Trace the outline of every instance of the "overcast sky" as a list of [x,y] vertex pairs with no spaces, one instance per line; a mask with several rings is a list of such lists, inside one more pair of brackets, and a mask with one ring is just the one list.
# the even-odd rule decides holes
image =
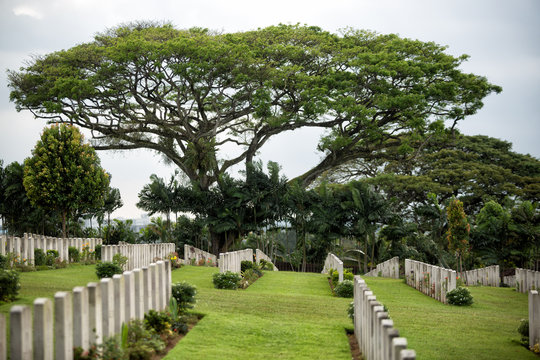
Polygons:
[[[228,32],[250,30],[281,23],[315,25],[334,32],[342,28],[368,29],[381,33],[396,33],[403,37],[435,42],[448,47],[448,52],[454,55],[468,54],[471,58],[461,67],[464,71],[486,76],[490,82],[504,87],[501,94],[489,96],[479,113],[465,120],[459,127],[467,135],[483,134],[512,142],[514,151],[540,157],[540,12],[540,0],[455,0],[451,1],[417,0],[301,0],[246,1],[234,0],[220,1],[144,0],[0,0],[0,159],[4,160],[4,166],[13,161],[21,162],[29,156],[45,124],[44,120],[35,120],[28,112],[16,113],[14,104],[10,103],[5,69],[19,69],[32,56],[69,48],[77,44],[92,41],[94,34],[122,23],[138,20],[152,20],[169,21],[179,28],[201,27]],[[112,174],[112,186],[119,188],[125,205],[113,215],[120,217],[139,217],[142,211],[136,208],[137,195],[152,173],[167,178],[174,172],[173,168],[162,163],[161,158],[148,151],[99,152],[103,167]],[[260,157],[265,163],[269,160],[277,161],[283,168],[283,173],[289,178],[299,175],[314,165],[320,157],[315,150],[319,134],[313,129],[299,132],[286,133],[272,140],[263,147]]]

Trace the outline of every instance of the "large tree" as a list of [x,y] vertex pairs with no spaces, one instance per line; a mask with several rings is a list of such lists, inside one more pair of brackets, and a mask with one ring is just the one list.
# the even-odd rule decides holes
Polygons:
[[62,228],[63,236],[66,237],[66,219],[76,212],[83,213],[87,210],[103,206],[105,193],[109,185],[108,174],[101,168],[99,159],[94,150],[89,144],[85,144],[83,136],[76,127],[63,124],[58,124],[45,129],[32,152],[32,157],[25,159],[23,184],[28,197],[32,203],[46,210],[57,211],[62,215]]
[[339,36],[316,27],[279,25],[248,32],[221,34],[198,28],[179,30],[170,25],[137,24],[118,27],[96,36],[94,41],[36,58],[19,71],[9,71],[10,97],[19,110],[30,110],[36,117],[78,125],[91,130],[96,149],[127,149],[146,148],[159,152],[176,165],[205,192],[234,165],[252,163],[257,153],[273,135],[305,127],[327,129],[318,146],[322,160],[298,178],[305,187],[324,172],[357,157],[368,159],[385,153],[379,150],[394,148],[409,151],[422,144],[423,140],[447,126],[451,127],[480,108],[484,97],[501,89],[480,76],[464,73],[458,69],[467,56],[455,57],[445,53],[445,47],[432,43],[350,29]]

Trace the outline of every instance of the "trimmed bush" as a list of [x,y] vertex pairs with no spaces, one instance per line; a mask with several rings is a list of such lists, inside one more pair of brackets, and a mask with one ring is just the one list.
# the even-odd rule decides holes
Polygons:
[[147,329],[153,329],[157,334],[161,334],[165,332],[170,329],[170,325],[172,321],[170,317],[164,312],[160,312],[153,310],[149,310],[149,312],[144,315],[144,324]]
[[68,249],[69,262],[79,262],[80,260],[80,254],[79,250],[75,247],[70,246]]
[[[338,285],[339,279],[339,273],[337,270],[331,269],[330,268],[329,273],[330,275],[332,280],[332,284],[334,287]],[[352,281],[354,277],[354,274],[350,271],[346,269],[345,268],[343,275],[343,280],[348,280]]]
[[224,273],[215,273],[213,276],[213,283],[215,288],[220,289],[228,289],[237,290],[241,277],[239,274],[228,271]]
[[38,266],[42,266],[46,265],[46,256],[44,251],[42,250],[44,249],[37,248],[35,249],[34,250],[34,263],[36,267]]
[[353,297],[353,282],[350,280],[344,280],[344,281],[338,284],[334,289],[336,296],[340,297],[349,298]]
[[449,304],[459,306],[467,306],[472,305],[473,301],[473,298],[468,289],[463,287],[459,287],[457,288],[452,290],[447,293],[446,296],[447,299]]
[[251,261],[243,260],[245,261],[241,261],[241,272],[244,272],[249,269],[253,269],[254,267],[254,263]]
[[197,293],[196,287],[184,281],[177,283],[173,284],[171,289],[172,291],[172,297],[176,299],[178,309],[180,313],[192,308],[196,301],[195,297]]
[[101,254],[102,246],[101,244],[97,244],[95,247],[94,252],[95,256],[95,260],[101,260]]
[[17,271],[9,270],[0,270],[0,301],[13,301],[18,294],[20,287],[19,274]]
[[96,274],[100,279],[103,278],[111,278],[116,274],[122,274],[123,272],[122,268],[117,264],[116,263],[108,262],[101,262],[96,265]]
[[260,268],[263,270],[273,271],[274,269],[274,265],[270,262],[264,259],[261,259],[259,263]]

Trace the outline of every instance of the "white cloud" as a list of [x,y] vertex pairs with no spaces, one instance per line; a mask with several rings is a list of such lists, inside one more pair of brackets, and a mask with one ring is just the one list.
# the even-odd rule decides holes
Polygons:
[[39,20],[43,18],[43,14],[34,8],[31,7],[27,5],[23,5],[13,8],[13,13],[17,16],[26,16],[37,19]]

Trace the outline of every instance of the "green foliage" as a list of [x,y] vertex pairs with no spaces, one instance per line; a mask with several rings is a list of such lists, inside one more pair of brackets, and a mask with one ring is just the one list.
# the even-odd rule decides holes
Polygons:
[[122,269],[124,269],[128,261],[129,260],[127,256],[123,256],[122,254],[118,253],[116,254],[114,254],[113,257],[112,262],[117,265]]
[[20,284],[19,273],[13,270],[0,270],[0,301],[13,301],[17,296],[19,292],[20,288]]
[[46,265],[46,256],[43,250],[44,249],[36,248],[34,250],[34,262],[35,266],[41,266]]
[[[8,261],[7,256],[0,254],[0,269],[5,269],[7,268],[9,264]],[[42,252],[43,254],[43,251]]]
[[57,262],[57,258],[59,261],[59,254],[57,250],[50,249],[46,251],[46,255],[45,264],[46,265],[50,267],[55,265]]
[[271,262],[264,260],[266,259],[261,259],[259,263],[261,270],[265,270],[272,271],[274,270],[274,266]]
[[185,282],[180,282],[173,284],[171,289],[172,291],[172,297],[176,300],[178,309],[180,313],[184,313],[188,309],[192,309],[196,301],[195,297],[197,293],[196,287],[184,281]]
[[117,244],[122,241],[128,243],[135,243],[136,235],[131,228],[133,221],[130,219],[123,221],[116,219],[114,219],[110,226],[105,226],[103,230],[104,234],[104,244],[111,245]]
[[527,342],[528,341],[529,335],[529,320],[527,319],[522,319],[518,327],[517,331],[522,337],[523,338],[527,338]]
[[236,290],[238,287],[241,280],[241,276],[239,274],[228,271],[224,273],[215,273],[213,276],[213,284],[216,289],[227,289]]
[[335,294],[339,297],[352,298],[354,295],[354,289],[353,282],[350,280],[344,280],[344,281],[338,284],[334,289]]
[[165,312],[161,312],[153,310],[149,310],[149,312],[144,315],[144,324],[147,329],[151,329],[158,334],[162,334],[171,329],[171,319],[169,315]]
[[75,247],[70,247],[72,246],[68,247],[68,251],[69,261],[72,262],[79,262],[80,260],[80,254],[79,250]]
[[347,315],[351,320],[353,323],[354,325],[354,301],[350,302],[347,308]]
[[459,306],[468,306],[473,304],[473,298],[468,289],[464,287],[458,287],[446,293],[446,297],[449,304]]
[[102,206],[105,192],[109,184],[108,174],[101,168],[99,159],[91,146],[85,143],[82,135],[76,127],[64,124],[47,127],[32,152],[32,157],[25,160],[23,182],[28,197],[33,203],[47,210],[59,210],[62,215],[62,222],[63,236],[66,237],[66,223],[67,217],[76,212],[82,213],[88,210]]
[[123,272],[122,268],[116,263],[110,262],[101,262],[97,264],[96,265],[96,274],[100,279],[103,278],[111,278],[116,274],[122,274]]
[[130,360],[146,360],[151,359],[153,355],[161,351],[165,348],[165,344],[156,332],[147,328],[142,320],[133,320],[128,323],[127,343],[128,345],[125,351]]
[[241,272],[243,272],[247,270],[248,269],[253,269],[254,265],[255,264],[251,261],[246,260],[242,261],[241,262]]
[[102,245],[101,244],[97,244],[95,247],[95,259],[97,260],[101,260],[102,256],[101,258]]

